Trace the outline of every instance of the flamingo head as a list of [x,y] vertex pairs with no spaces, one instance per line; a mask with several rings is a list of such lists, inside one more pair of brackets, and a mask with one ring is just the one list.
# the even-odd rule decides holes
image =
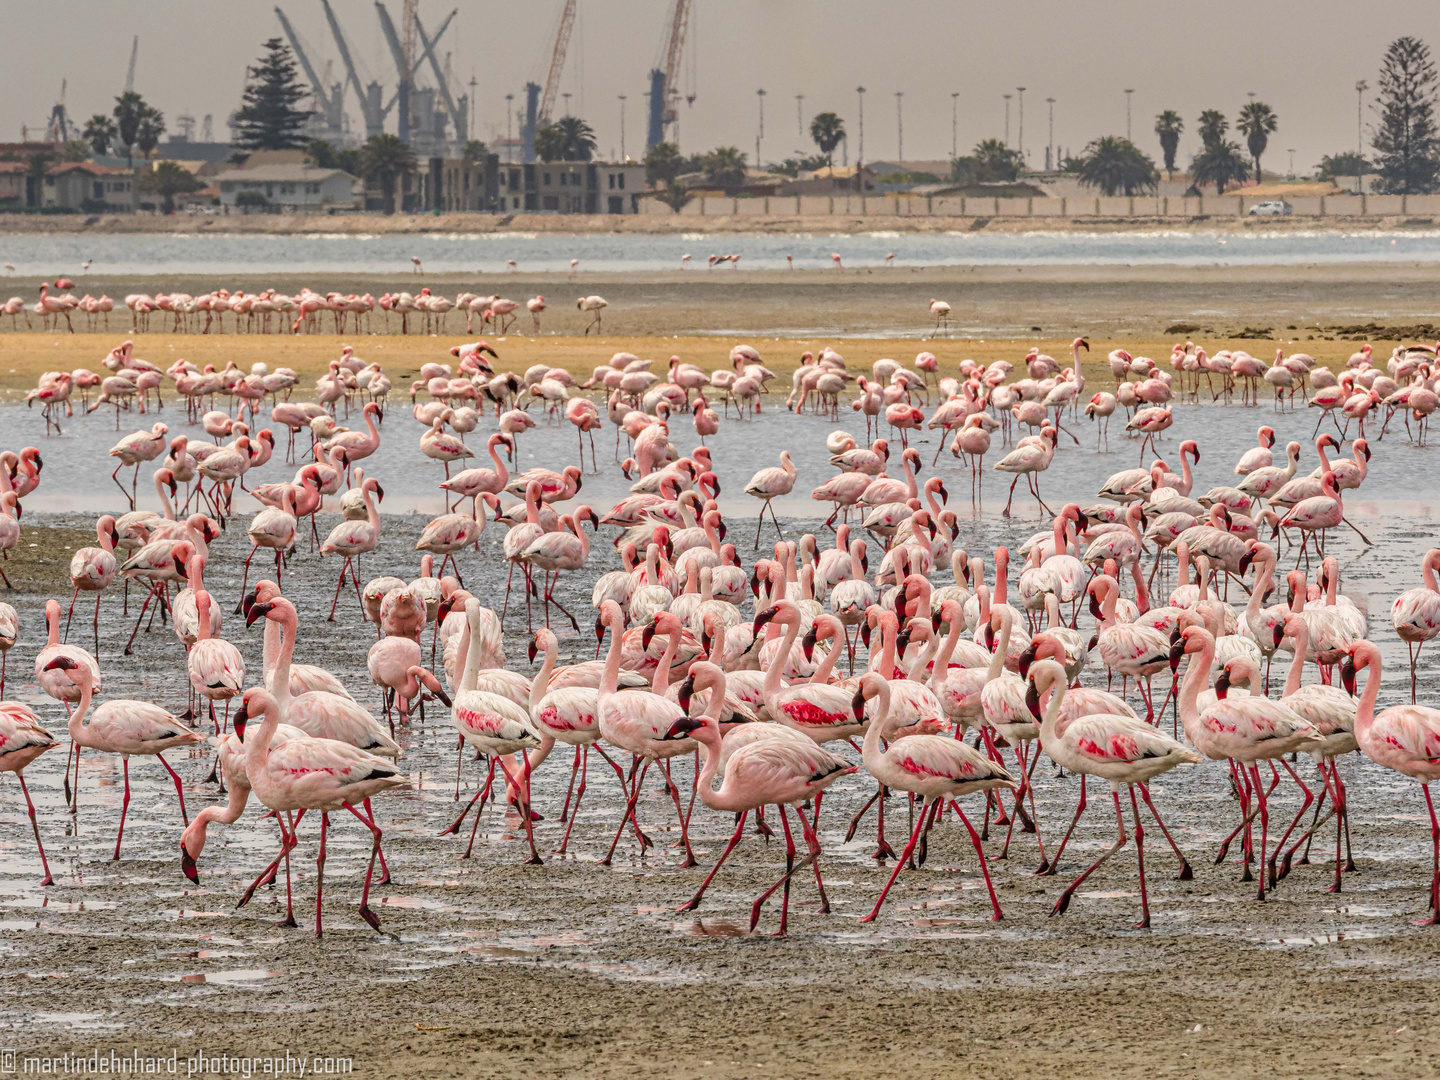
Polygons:
[[[663,737],[661,741],[677,741],[687,738],[694,732],[704,727],[706,723],[705,719],[686,716],[678,718]],[[679,702],[682,708],[688,709],[694,684],[693,677],[687,677],[679,690]]]

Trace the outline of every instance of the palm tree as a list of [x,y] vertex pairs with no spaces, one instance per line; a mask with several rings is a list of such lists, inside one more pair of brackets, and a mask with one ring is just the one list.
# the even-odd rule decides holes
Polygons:
[[535,153],[544,162],[549,163],[563,159],[564,149],[564,141],[559,128],[555,125],[545,125],[536,131],[534,142]]
[[974,147],[972,155],[978,166],[978,181],[983,182],[1011,182],[1017,179],[1023,165],[1023,160],[1018,151],[1007,146],[1003,140],[991,138],[983,140]]
[[1276,131],[1278,124],[1278,118],[1271,107],[1265,103],[1252,100],[1241,109],[1236,125],[1237,129],[1246,135],[1248,148],[1255,165],[1255,179],[1257,184],[1262,181],[1260,159],[1267,146],[1268,135]]
[[1230,124],[1223,113],[1218,110],[1204,110],[1199,117],[1198,130],[1202,140],[1202,144],[1207,148],[1222,142]]
[[97,156],[105,155],[118,136],[118,131],[113,120],[103,114],[95,114],[86,123],[82,136]]
[[833,151],[846,136],[843,120],[834,112],[823,112],[815,116],[810,127],[811,138],[825,157],[828,166],[833,167]]
[[1172,180],[1180,136],[1184,129],[1184,121],[1175,110],[1165,110],[1156,117],[1155,130],[1161,145],[1167,177]]
[[1091,142],[1085,149],[1078,181],[1083,185],[1098,188],[1107,196],[1122,194],[1130,196],[1142,191],[1153,190],[1158,182],[1158,172],[1152,160],[1126,139],[1115,136],[1105,136]]
[[142,189],[159,195],[163,198],[162,211],[166,214],[172,213],[175,207],[174,197],[179,194],[185,194],[200,190],[204,187],[204,182],[174,161],[160,161],[151,172],[143,173],[141,179]]
[[702,157],[702,167],[710,183],[723,188],[737,187],[744,184],[746,176],[746,155],[734,147],[719,147]]
[[659,201],[671,208],[673,212],[678,214],[695,196],[691,193],[676,179],[672,178],[657,197]]
[[563,116],[554,125],[559,134],[561,152],[560,159],[567,161],[591,161],[597,146],[597,142],[592,128],[582,119],[572,116]]
[[415,170],[417,163],[414,155],[409,146],[395,135],[386,133],[373,136],[364,144],[361,153],[360,166],[362,176],[367,179],[376,178],[381,184],[386,214],[393,214],[396,210],[396,194],[397,180]]
[[1227,184],[1242,184],[1248,177],[1248,165],[1240,151],[1238,144],[1222,139],[1204,148],[1192,161],[1190,169],[1193,183],[1196,189],[1208,183],[1215,183],[1218,194],[1223,194]]
[[662,186],[666,186],[679,175],[684,166],[684,160],[676,144],[662,141],[647,148],[644,159],[647,170],[647,181]]

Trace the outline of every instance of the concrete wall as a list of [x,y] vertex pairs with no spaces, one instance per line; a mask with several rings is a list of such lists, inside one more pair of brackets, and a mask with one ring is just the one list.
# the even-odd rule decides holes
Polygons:
[[[1274,200],[1239,194],[1188,196],[1157,194],[1129,197],[1108,197],[1092,195],[1023,198],[881,195],[840,194],[828,195],[782,195],[748,198],[710,197],[694,199],[681,210],[683,216],[778,216],[1035,217],[1176,218],[1245,216],[1256,203]],[[1346,195],[1324,196],[1299,196],[1287,199],[1295,217],[1362,217],[1440,214],[1440,196]],[[640,213],[668,216],[673,212],[652,196],[640,198]]]

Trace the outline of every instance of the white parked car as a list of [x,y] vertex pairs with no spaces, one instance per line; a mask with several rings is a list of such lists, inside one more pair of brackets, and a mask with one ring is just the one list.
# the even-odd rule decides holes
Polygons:
[[1252,215],[1265,216],[1287,216],[1293,213],[1292,205],[1281,200],[1258,202],[1250,207],[1248,213]]

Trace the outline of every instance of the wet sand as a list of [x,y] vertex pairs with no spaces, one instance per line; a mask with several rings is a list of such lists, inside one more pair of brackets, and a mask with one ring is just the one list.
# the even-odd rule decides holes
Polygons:
[[[333,819],[326,879],[326,938],[313,940],[315,826],[307,821],[293,864],[298,930],[274,928],[284,900],[278,886],[235,913],[234,899],[276,850],[275,830],[252,805],[234,827],[213,826],[195,886],[179,873],[174,789],[156,763],[135,759],[123,861],[108,863],[121,794],[118,760],[87,752],[73,825],[60,796],[61,747],[28,770],[57,884],[45,890],[16,784],[0,783],[0,935],[8,976],[0,979],[0,1042],[23,1051],[164,1054],[226,1053],[352,1056],[357,1076],[930,1076],[958,1065],[977,1076],[1418,1075],[1430,1068],[1440,987],[1434,932],[1408,925],[1424,913],[1430,854],[1423,801],[1415,785],[1351,756],[1344,761],[1360,872],[1329,894],[1332,830],[1264,905],[1213,852],[1237,815],[1220,767],[1181,769],[1154,785],[1156,799],[1195,868],[1194,881],[1175,881],[1173,858],[1153,829],[1145,835],[1154,929],[1139,932],[1132,845],[1089,881],[1063,919],[1047,916],[1060,887],[1113,840],[1113,818],[1099,785],[1057,877],[1035,878],[1036,838],[1017,834],[1009,859],[991,867],[1006,919],[993,924],[972,848],[953,819],[933,833],[927,865],[902,877],[878,923],[859,925],[891,867],[873,862],[873,815],[847,845],[843,825],[874,789],[862,773],[833,787],[821,820],[832,915],[819,915],[810,878],[797,883],[788,940],[745,936],[750,900],[781,872],[783,847],[748,836],[696,914],[677,913],[733,828],[728,816],[697,808],[693,828],[700,869],[679,869],[670,801],[652,786],[639,811],[660,849],[642,859],[627,836],[611,870],[597,866],[621,813],[618,783],[598,759],[566,858],[555,857],[569,760],[559,753],[534,782],[543,867],[523,867],[519,820],[490,808],[469,862],[462,838],[437,836],[454,815],[455,735],[441,706],[399,733],[413,786],[376,802],[395,879],[371,896],[385,934],[372,933],[354,913],[368,847],[355,823]],[[30,682],[43,598],[64,595],[66,549],[88,541],[88,519],[56,508],[73,492],[114,503],[107,470],[87,469],[115,438],[106,414],[67,421],[65,437],[44,441],[38,413],[0,409],[7,445],[40,444],[47,460],[43,487],[27,500],[15,583],[24,636],[9,658],[10,694],[32,702],[59,734],[63,714]],[[1440,512],[1425,499],[1435,451],[1410,449],[1391,432],[1352,513],[1377,546],[1336,536],[1348,594],[1369,612],[1388,670],[1382,705],[1399,700],[1404,651],[1385,622],[1389,597],[1411,584]],[[759,423],[728,422],[713,443],[726,488],[721,505],[749,564],[751,502],[739,487],[781,445],[794,446],[802,473],[796,496],[779,508],[787,535],[818,524],[804,491],[829,473],[817,451],[833,421],[767,412]],[[378,716],[380,701],[363,668],[370,639],[349,592],[338,627],[326,622],[337,566],[300,549],[284,578],[303,615],[297,659],[329,665]],[[379,550],[360,571],[417,573],[413,539],[439,505],[436,469],[413,453],[419,426],[395,409],[373,471],[394,494]],[[119,596],[103,603],[100,652],[108,696],[137,696],[184,708],[184,652],[159,622],[124,656]],[[1314,418],[1258,408],[1185,407],[1165,442],[1199,435],[1207,452],[1197,485],[1220,483],[1259,423],[1275,423],[1283,438],[1307,435]],[[961,544],[974,552],[1019,542],[1040,525],[1030,503],[1009,523],[997,516],[1004,486],[991,474],[980,507],[965,499],[968,471],[947,456],[939,466],[962,518]],[[231,615],[246,551],[242,515],[213,548],[206,581],[226,611],[225,632],[258,673],[260,632]],[[1085,502],[1107,474],[1136,460],[1116,426],[1110,455],[1065,441],[1044,491]],[[1042,837],[1052,848],[1074,805],[1078,783],[1046,766],[1036,771]],[[558,588],[583,629],[561,628],[562,661],[593,656],[588,578]],[[460,560],[468,584],[503,602],[499,529]],[[574,431],[560,424],[524,437],[519,465],[574,460]],[[191,812],[218,800],[206,748],[176,758]],[[604,434],[582,498],[603,509],[624,489]],[[505,644],[513,665],[526,672],[524,621],[513,612]],[[1282,828],[1299,804],[1290,790],[1277,794],[1271,825]],[[891,842],[908,824],[904,798],[890,799]],[[1440,679],[1440,658],[1422,658],[1422,695]],[[281,342],[228,337],[218,347],[265,349]],[[608,542],[594,546],[592,572],[616,563]],[[366,342],[432,353],[436,340]],[[82,600],[71,641],[90,638]],[[465,763],[462,796],[473,794],[477,765]],[[290,344],[324,357],[335,341]],[[277,457],[257,481],[289,475]],[[863,420],[845,410],[841,425],[863,433]],[[167,408],[171,430],[198,433]],[[775,929],[773,904],[759,929]]]
[[[133,292],[177,291],[197,294],[221,287],[228,289],[368,293],[429,288],[438,293],[499,293],[521,302],[539,293],[550,302],[540,327],[542,336],[580,336],[591,317],[575,308],[574,298],[597,293],[608,300],[601,329],[607,337],[720,337],[708,347],[720,352],[736,337],[929,339],[936,331],[928,306],[931,297],[946,300],[953,308],[947,340],[1035,339],[1037,344],[1081,335],[1138,344],[1164,338],[1167,345],[1188,336],[1210,340],[1246,337],[1251,351],[1291,342],[1323,342],[1326,338],[1380,341],[1389,337],[1438,336],[1433,298],[1440,268],[1431,263],[1285,266],[1185,266],[907,267],[801,271],[691,270],[666,273],[583,273],[574,281],[561,274],[498,274],[460,277],[400,274],[382,278],[320,274],[218,279],[203,276],[89,277],[77,282],[76,293],[109,294],[120,308],[109,317],[109,336],[131,336],[132,322],[122,298]],[[399,334],[401,320],[375,312],[365,333]],[[34,282],[0,281],[0,295],[34,296]],[[444,335],[464,338],[464,317],[452,312],[443,326]],[[12,332],[28,324],[0,318],[0,350]],[[510,337],[527,337],[534,332],[524,310]],[[150,328],[169,331],[163,316],[156,313]],[[71,318],[77,332],[91,327],[78,313]],[[294,337],[265,335],[279,349]],[[334,334],[327,317],[322,336]],[[412,335],[421,322],[411,317]]]

